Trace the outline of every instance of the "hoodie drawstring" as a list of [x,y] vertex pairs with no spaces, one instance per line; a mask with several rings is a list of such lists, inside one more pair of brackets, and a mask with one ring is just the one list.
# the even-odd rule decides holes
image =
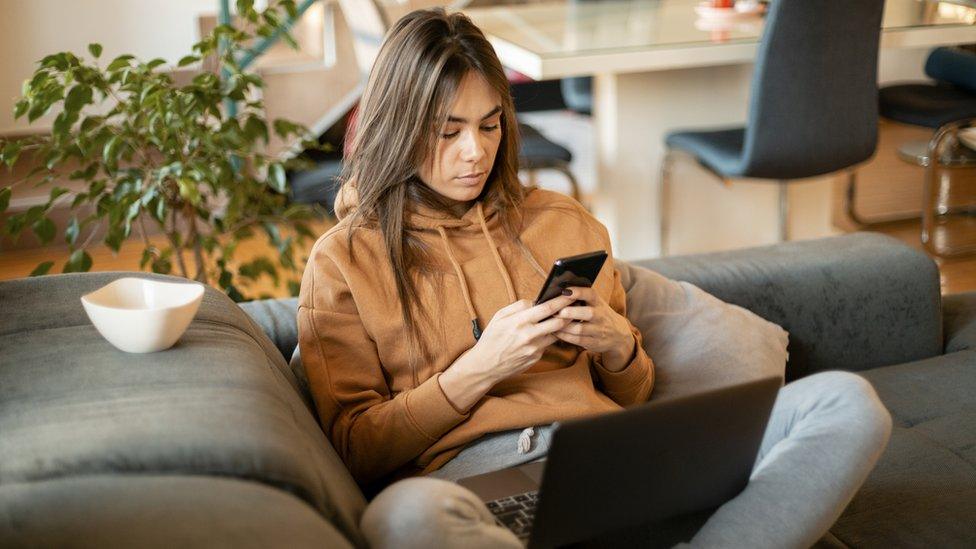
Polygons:
[[496,263],[496,266],[500,272],[505,283],[510,303],[517,300],[517,296],[515,292],[513,284],[509,274],[505,268],[497,249],[496,245],[488,230],[482,207],[482,203],[478,202],[476,206],[483,234],[484,234]]
[[461,288],[465,303],[473,329],[473,333],[476,341],[480,338],[481,332],[477,322],[477,316],[470,298],[467,280],[454,254],[449,242],[445,229],[441,226],[437,226],[436,228],[441,237],[451,263],[459,279]]
[[[478,324],[477,314],[470,296],[470,289],[466,278],[452,250],[445,228],[439,224],[436,228],[441,238],[450,261],[459,279],[462,293],[472,326],[472,332],[476,341],[480,339],[482,331]],[[504,281],[510,302],[515,302],[517,298],[511,278],[505,267],[489,230],[484,216],[481,201],[476,206],[482,231],[486,238],[497,268]]]

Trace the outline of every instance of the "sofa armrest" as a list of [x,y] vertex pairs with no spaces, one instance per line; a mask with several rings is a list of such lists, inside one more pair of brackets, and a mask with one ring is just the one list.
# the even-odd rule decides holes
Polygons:
[[744,307],[790,332],[788,381],[826,369],[862,370],[926,358],[941,354],[943,350],[940,281],[936,264],[924,254],[890,237],[874,233],[856,234],[735,251],[639,261],[633,263],[654,270],[667,277],[692,283],[722,300]]
[[976,292],[963,293],[945,296],[943,300],[943,318],[945,334],[945,352],[948,353],[966,350],[976,349]]

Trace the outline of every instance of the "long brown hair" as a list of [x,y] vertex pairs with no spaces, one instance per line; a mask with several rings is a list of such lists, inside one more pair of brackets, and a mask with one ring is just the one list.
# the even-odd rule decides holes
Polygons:
[[[430,252],[420,238],[404,229],[405,211],[413,202],[449,212],[448,204],[418,178],[419,169],[433,152],[440,129],[446,121],[457,90],[466,74],[474,70],[500,96],[502,136],[494,164],[479,198],[495,208],[508,237],[520,243],[520,210],[525,191],[518,179],[519,140],[514,108],[506,76],[493,49],[481,31],[465,15],[436,8],[414,11],[400,19],[387,34],[369,76],[360,105],[353,138],[345,149],[343,185],[353,184],[359,201],[349,220],[348,244],[352,250],[353,229],[360,226],[379,226],[393,271],[404,324],[410,341],[410,363],[417,383],[417,360],[431,361],[431,354],[417,331],[420,324],[432,324],[424,308],[417,306],[417,289],[408,273],[431,274]],[[421,312],[420,323],[414,315],[414,309]]]

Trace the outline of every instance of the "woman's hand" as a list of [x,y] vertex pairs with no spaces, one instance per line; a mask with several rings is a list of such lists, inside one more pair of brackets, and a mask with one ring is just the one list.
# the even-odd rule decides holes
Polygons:
[[442,373],[439,381],[446,396],[458,410],[466,410],[484,396],[490,388],[500,381],[524,371],[540,360],[546,348],[557,340],[554,333],[568,325],[571,320],[554,316],[575,300],[571,297],[559,296],[536,306],[529,300],[520,300],[498,310],[489,322],[477,343]]
[[574,321],[553,334],[559,339],[603,355],[603,365],[608,371],[621,371],[630,361],[635,351],[636,341],[632,333],[629,321],[610,307],[593,288],[572,286],[565,289],[572,292],[569,297],[586,302],[586,305],[564,307],[557,313],[556,317]]

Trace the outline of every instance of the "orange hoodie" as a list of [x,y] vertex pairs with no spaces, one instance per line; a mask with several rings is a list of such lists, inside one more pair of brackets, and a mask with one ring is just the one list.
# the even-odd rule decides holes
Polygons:
[[[631,328],[637,344],[634,358],[622,371],[614,373],[602,368],[600,356],[560,340],[549,347],[537,363],[521,374],[502,380],[469,410],[457,410],[445,396],[438,381],[439,375],[476,342],[471,329],[474,318],[483,331],[497,310],[518,299],[535,299],[555,258],[603,249],[611,253],[607,229],[571,197],[540,189],[529,190],[523,205],[524,219],[521,238],[533,257],[524,256],[517,244],[506,239],[499,218],[491,208],[478,202],[459,219],[422,206],[405,213],[405,225],[431,247],[439,271],[445,275],[437,285],[418,283],[419,301],[443,327],[421,335],[435,355],[435,361],[411,370],[393,274],[379,229],[355,229],[352,247],[347,246],[345,215],[355,207],[355,192],[345,185],[336,206],[339,223],[317,239],[304,272],[299,299],[298,322],[300,351],[321,424],[356,480],[362,485],[432,472],[451,459],[467,444],[488,433],[537,425],[616,410],[647,399],[653,387],[653,364],[643,349],[639,330]],[[615,311],[625,315],[625,293],[610,256],[593,286]]]

